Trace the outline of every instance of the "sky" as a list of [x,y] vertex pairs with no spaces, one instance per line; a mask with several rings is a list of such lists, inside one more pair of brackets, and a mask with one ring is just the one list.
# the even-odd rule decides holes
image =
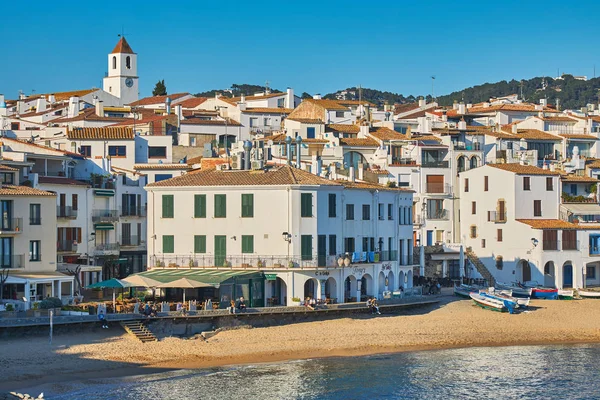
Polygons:
[[594,77],[594,65],[600,74],[600,53],[597,46],[600,11],[597,2],[584,0],[573,2],[548,0],[544,1],[397,1],[375,2],[311,0],[295,1],[148,1],[141,2],[10,2],[3,3],[0,31],[3,42],[0,58],[0,92],[10,99],[16,98],[20,89],[27,94],[56,92],[100,87],[107,68],[107,56],[123,32],[138,57],[140,97],[149,96],[156,82],[163,78],[169,93],[190,92],[229,88],[233,83],[263,84],[268,80],[271,87],[282,90],[291,86],[298,95],[303,92],[324,94],[357,85],[408,95],[426,95],[432,92],[432,76],[436,76],[434,94],[440,95],[481,83],[541,76],[556,76],[557,72]]

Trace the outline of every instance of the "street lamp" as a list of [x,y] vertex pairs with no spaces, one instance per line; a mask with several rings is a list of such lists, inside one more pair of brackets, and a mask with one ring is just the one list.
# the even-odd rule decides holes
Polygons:
[[283,232],[282,235],[283,240],[287,241],[289,244],[291,241],[292,236],[291,234],[287,232]]

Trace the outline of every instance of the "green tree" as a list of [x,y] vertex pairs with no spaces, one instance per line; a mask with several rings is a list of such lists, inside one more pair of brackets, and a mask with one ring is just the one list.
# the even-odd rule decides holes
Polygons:
[[311,99],[313,96],[306,92],[303,92],[301,96],[301,99]]
[[163,78],[163,80],[159,80],[156,84],[155,87],[152,92],[153,96],[162,96],[167,95],[167,90],[166,86]]

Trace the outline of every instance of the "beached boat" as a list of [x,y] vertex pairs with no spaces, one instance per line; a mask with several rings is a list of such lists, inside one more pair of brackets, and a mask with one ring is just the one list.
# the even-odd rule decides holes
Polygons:
[[480,291],[479,294],[487,298],[494,299],[500,301],[508,310],[512,314],[514,310],[520,308],[520,307],[516,299],[509,296],[498,293],[492,293],[484,291]]
[[513,284],[509,284],[497,282],[496,284],[496,288],[503,290],[511,290],[512,292],[512,296],[515,297],[520,297],[524,298],[531,297],[532,295],[532,288],[525,287],[521,285]]
[[475,304],[483,308],[495,311],[504,312],[508,311],[508,309],[505,305],[503,301],[485,296],[479,293],[474,292],[469,294],[471,298]]
[[559,299],[566,300],[570,300],[574,299],[574,290],[560,290],[559,288],[558,293],[558,295]]
[[469,285],[462,284],[460,285],[454,286],[454,294],[457,296],[466,298],[470,298],[470,293],[473,292],[479,292],[480,288],[480,287]]
[[585,298],[595,298],[600,299],[600,292],[594,291],[588,291],[580,289],[578,289],[579,296]]
[[553,300],[558,299],[558,289],[553,288],[535,287],[536,288],[532,288],[532,297],[539,299],[548,299]]
[[512,291],[503,290],[499,291],[495,290],[493,292],[489,292],[494,295],[503,299],[506,299],[515,302],[519,308],[524,308],[528,306],[530,301],[530,298],[524,298],[516,297],[512,296]]

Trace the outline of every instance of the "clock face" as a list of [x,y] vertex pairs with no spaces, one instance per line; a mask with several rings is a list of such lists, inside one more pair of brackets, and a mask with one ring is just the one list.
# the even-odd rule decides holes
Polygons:
[[131,78],[127,78],[125,81],[126,86],[130,88],[133,86],[133,79]]

